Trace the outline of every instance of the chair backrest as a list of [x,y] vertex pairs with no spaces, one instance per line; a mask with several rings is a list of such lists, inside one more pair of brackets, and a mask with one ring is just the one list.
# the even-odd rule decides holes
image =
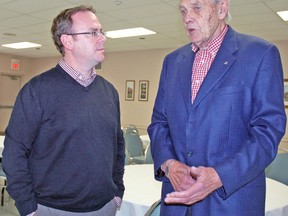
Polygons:
[[0,162],[0,176],[5,177],[6,177],[6,175],[3,170],[2,164]]
[[131,124],[127,126],[125,130],[125,133],[132,133],[130,132],[137,133],[139,136],[139,132],[136,126],[132,124]]
[[143,155],[143,144],[138,134],[134,133],[126,133],[125,137],[125,145],[127,149],[130,156],[130,157],[141,156]]
[[129,165],[130,163],[130,159],[131,161],[129,153],[126,147],[125,148],[125,165]]
[[153,164],[154,162],[152,157],[150,144],[149,144],[145,152],[146,165],[147,164]]
[[288,185],[288,173],[287,169],[288,163],[288,152],[284,153],[278,153],[276,157],[271,164],[265,169],[266,177],[270,178],[285,184]]
[[145,214],[145,216],[160,216],[160,215],[161,199],[158,200],[154,203],[152,205],[149,209]]

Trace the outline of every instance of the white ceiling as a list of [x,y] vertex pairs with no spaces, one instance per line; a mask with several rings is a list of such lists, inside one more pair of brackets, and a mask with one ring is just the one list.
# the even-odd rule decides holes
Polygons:
[[[51,38],[50,29],[53,18],[63,9],[81,4],[89,4],[94,6],[97,11],[97,15],[105,31],[136,27],[144,27],[157,32],[157,35],[146,36],[146,39],[140,39],[136,37],[121,39],[108,39],[105,46],[106,52],[110,52],[167,48],[176,48],[188,42],[178,9],[179,0],[123,0],[122,5],[115,5],[112,0],[24,0],[0,0],[0,44],[25,41],[39,43],[43,45],[40,49],[33,48],[29,49],[17,50],[10,49],[0,46],[0,53],[29,57],[42,57],[55,56],[59,55],[55,48]],[[281,20],[275,11],[288,10],[288,0],[231,0],[230,12],[232,16],[231,24],[236,30],[246,33],[258,36],[270,41],[288,40],[288,23]],[[5,33],[15,34],[17,36],[7,36]]]

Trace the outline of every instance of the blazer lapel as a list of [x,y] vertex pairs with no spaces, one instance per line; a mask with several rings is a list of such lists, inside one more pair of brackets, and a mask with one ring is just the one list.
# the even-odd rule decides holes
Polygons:
[[190,109],[191,105],[191,84],[192,66],[195,55],[191,48],[191,44],[190,44],[185,47],[185,51],[180,54],[177,59],[178,71],[177,71],[179,83],[182,94],[183,100],[184,100],[187,112]]

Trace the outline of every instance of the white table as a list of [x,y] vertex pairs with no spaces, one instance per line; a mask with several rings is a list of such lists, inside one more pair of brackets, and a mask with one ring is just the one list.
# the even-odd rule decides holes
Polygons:
[[266,203],[265,216],[288,216],[288,186],[272,179],[266,178]]
[[143,144],[143,148],[145,152],[145,148],[146,150],[149,144],[150,146],[150,140],[149,135],[145,134],[147,135],[140,135],[140,138]]
[[[161,183],[155,180],[154,179],[153,164],[146,164],[144,165],[129,165],[125,166],[124,183],[126,189],[125,191],[121,208],[117,213],[116,216],[144,216],[147,211],[154,202],[160,199],[161,189]],[[266,178],[266,212],[265,216],[288,216],[288,186],[274,180]]]
[[146,164],[144,165],[129,165],[125,166],[124,183],[126,189],[124,195],[120,211],[117,212],[116,216],[144,216],[146,212],[152,204],[160,198],[161,188],[161,182],[154,180],[153,164]]

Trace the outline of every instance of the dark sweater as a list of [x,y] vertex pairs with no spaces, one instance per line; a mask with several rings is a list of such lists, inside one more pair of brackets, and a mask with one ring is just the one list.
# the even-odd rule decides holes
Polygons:
[[120,115],[118,94],[114,87],[99,75],[95,79],[88,87],[83,87],[65,72],[58,64],[56,67],[34,78],[23,87],[17,98],[6,133],[5,147],[3,154],[3,164],[7,177],[8,185],[7,190],[14,200],[21,215],[26,215],[36,210],[37,203],[54,208],[74,212],[87,212],[100,209],[115,196],[123,197],[124,190],[123,180],[125,154],[125,146],[120,125]]

